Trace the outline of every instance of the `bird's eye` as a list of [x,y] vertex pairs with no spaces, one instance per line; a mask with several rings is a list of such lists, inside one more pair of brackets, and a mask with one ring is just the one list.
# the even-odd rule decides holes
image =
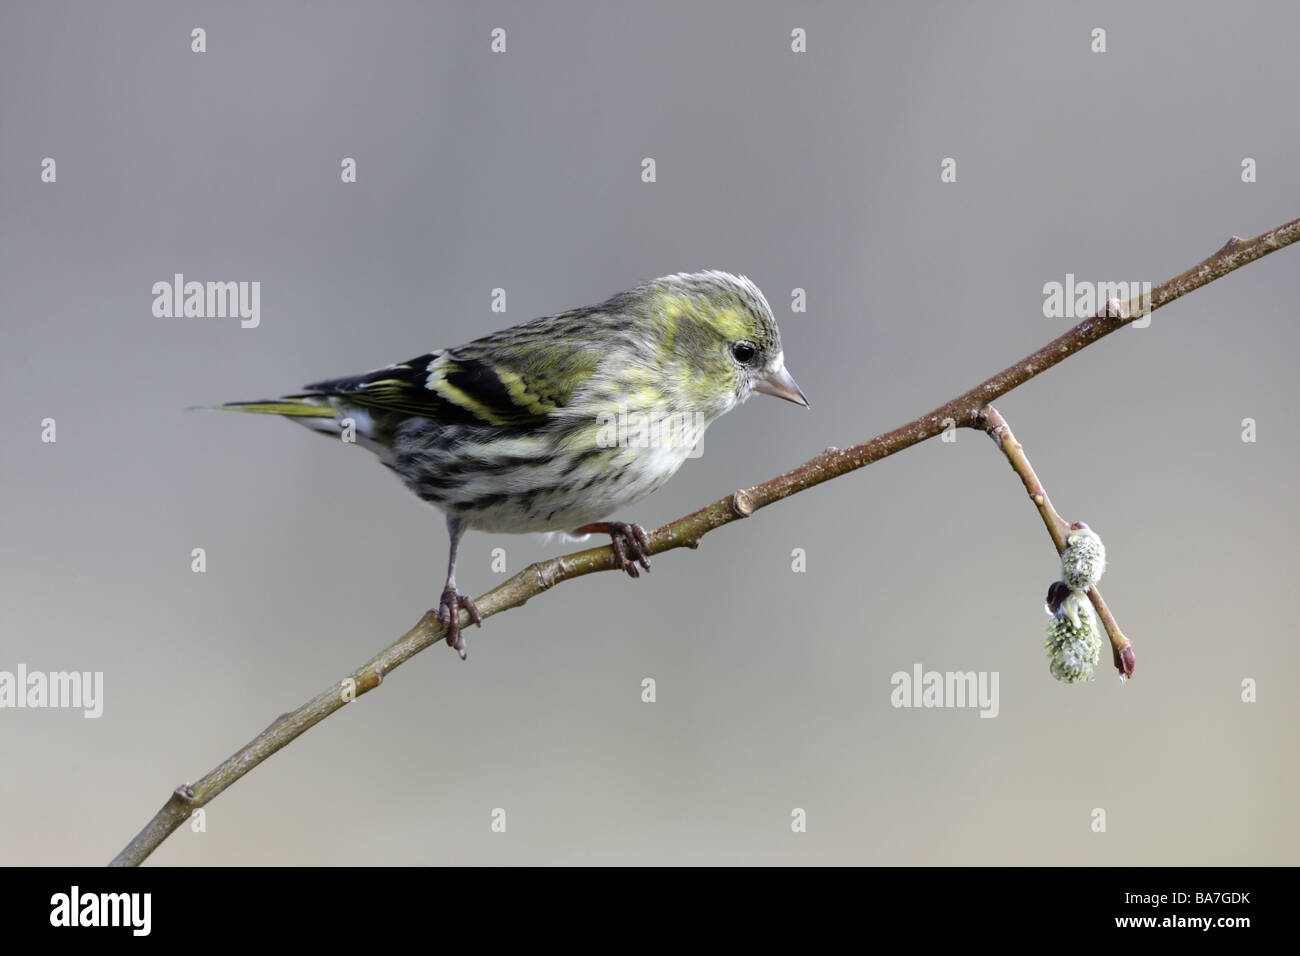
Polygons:
[[755,345],[746,341],[736,342],[732,347],[732,354],[736,361],[743,365],[751,365],[757,357],[758,351]]

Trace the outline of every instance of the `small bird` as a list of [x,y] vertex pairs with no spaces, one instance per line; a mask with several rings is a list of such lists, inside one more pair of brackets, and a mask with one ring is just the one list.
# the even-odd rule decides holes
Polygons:
[[459,612],[481,627],[481,619],[472,598],[458,591],[455,577],[457,548],[465,529],[512,533],[567,531],[575,535],[609,534],[617,566],[634,578],[650,568],[648,535],[640,525],[600,520],[647,497],[676,473],[711,422],[758,391],[808,407],[807,400],[786,368],[777,324],[761,291],[749,279],[716,270],[658,278],[613,296],[601,304],[542,317],[472,341],[352,377],[321,381],[277,400],[224,403],[221,409],[283,416],[324,434],[351,438],[377,455],[417,496],[444,512],[450,538],[449,565],[436,615],[446,625],[448,645],[467,656]]

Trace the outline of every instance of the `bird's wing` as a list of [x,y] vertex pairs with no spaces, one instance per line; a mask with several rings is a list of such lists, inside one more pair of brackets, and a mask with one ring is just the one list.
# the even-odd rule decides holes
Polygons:
[[346,402],[363,407],[437,419],[442,422],[501,426],[534,426],[544,423],[556,410],[564,408],[596,369],[601,354],[561,336],[495,344],[490,337],[459,348],[429,353],[412,360],[353,377],[315,383],[304,387],[313,395],[337,396]]

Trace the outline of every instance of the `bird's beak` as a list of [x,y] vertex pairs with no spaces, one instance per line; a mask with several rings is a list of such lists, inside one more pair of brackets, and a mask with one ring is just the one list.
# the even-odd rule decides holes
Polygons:
[[785,368],[782,362],[777,368],[756,380],[754,386],[755,391],[774,396],[801,405],[806,408],[810,407],[806,398],[793,378]]

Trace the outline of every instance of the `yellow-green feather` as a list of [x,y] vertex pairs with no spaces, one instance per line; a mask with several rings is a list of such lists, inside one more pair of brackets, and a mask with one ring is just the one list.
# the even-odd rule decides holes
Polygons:
[[308,399],[281,398],[277,400],[260,402],[240,402],[228,403],[215,407],[219,410],[227,410],[251,413],[270,414],[293,417],[338,418],[341,414],[338,410],[328,405],[320,404]]

